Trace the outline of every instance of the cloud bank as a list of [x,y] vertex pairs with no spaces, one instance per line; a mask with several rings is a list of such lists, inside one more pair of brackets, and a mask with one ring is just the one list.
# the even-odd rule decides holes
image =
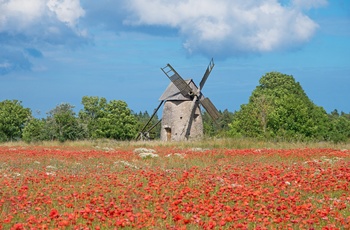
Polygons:
[[117,33],[129,31],[152,34],[156,36],[178,36],[183,42],[183,46],[189,54],[199,54],[218,57],[228,57],[240,55],[269,52],[297,47],[309,41],[315,33],[318,27],[317,23],[307,16],[308,10],[327,5],[327,0],[239,0],[232,1],[224,0],[180,0],[176,1],[162,0],[123,0],[117,1],[103,0],[97,1],[61,0],[0,0],[0,74],[4,74],[18,69],[31,70],[31,58],[45,58],[42,47],[75,47],[85,43],[89,40],[89,32],[97,28],[109,30]]
[[184,47],[191,53],[201,53],[205,54],[230,56],[245,53],[255,53],[268,52],[297,46],[310,40],[319,26],[303,12],[312,8],[323,6],[327,4],[327,0],[310,0],[306,1],[302,0],[284,1],[285,5],[276,0],[237,0],[233,1],[221,0],[184,0],[178,1],[156,0],[129,0],[126,4],[130,14],[124,23],[131,26],[160,26],[176,28],[184,39]]
[[30,70],[32,65],[29,58],[33,58],[43,57],[40,48],[46,45],[52,45],[75,46],[83,40],[85,40],[86,34],[84,30],[80,30],[78,26],[79,20],[85,13],[84,9],[80,6],[79,0],[0,0],[0,74],[5,74],[17,70]]

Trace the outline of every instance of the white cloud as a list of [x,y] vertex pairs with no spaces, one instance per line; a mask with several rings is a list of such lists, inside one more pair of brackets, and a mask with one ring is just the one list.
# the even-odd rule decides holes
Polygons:
[[237,0],[233,1],[221,0],[182,0],[178,1],[158,0],[130,0],[126,3],[131,15],[123,22],[127,25],[134,26],[158,26],[171,27],[179,30],[185,40],[184,45],[189,52],[199,52],[211,54],[224,53],[231,56],[235,53],[258,52],[265,52],[292,47],[308,41],[314,34],[318,27],[317,23],[311,20],[302,10],[325,5],[327,0],[293,0],[289,6],[284,6],[280,4],[278,0]]
[[24,49],[31,48],[41,51],[45,45],[61,45],[71,47],[78,46],[88,41],[88,32],[97,29],[108,29],[117,32],[129,31],[165,36],[179,35],[183,40],[183,45],[188,52],[218,57],[227,57],[241,54],[266,52],[296,47],[310,40],[319,26],[308,16],[306,10],[327,5],[327,0],[178,0],[174,1],[166,0],[124,0],[114,1],[108,0],[90,1],[70,0],[0,0],[0,53],[0,69],[5,69],[6,59],[11,64],[18,62],[23,63],[12,69],[30,68],[30,61],[22,54]]
[[29,1],[23,0],[9,0],[11,1],[2,0],[0,3],[0,10],[1,14],[0,19],[0,31],[13,30],[21,30],[39,21],[39,20],[43,15],[45,11],[45,3],[41,0],[33,0]]
[[78,19],[86,14],[85,13],[85,12],[80,5],[80,4],[79,0],[49,0],[47,4],[48,8],[53,12],[54,12],[59,20],[67,24],[72,27],[76,24]]
[[0,0],[0,75],[8,73],[12,71],[21,70],[30,70],[32,67],[31,59],[34,55],[28,55],[28,50],[35,51],[41,54],[41,49],[47,45],[61,45],[69,47],[74,47],[83,44],[87,38],[87,32],[81,29],[77,24],[80,18],[83,17],[85,12],[81,6],[79,0]]
[[60,22],[65,24],[71,27],[75,26],[79,18],[83,17],[85,12],[80,5],[79,0],[0,0],[0,32],[24,32],[31,29],[33,27],[51,26],[47,24],[54,24]]

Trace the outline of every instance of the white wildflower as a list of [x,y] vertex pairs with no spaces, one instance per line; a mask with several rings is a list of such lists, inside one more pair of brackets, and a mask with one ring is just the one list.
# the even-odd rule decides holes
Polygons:
[[186,154],[178,153],[174,153],[174,155],[179,157],[183,159],[184,157],[185,159]]
[[55,176],[57,174],[54,172],[46,172],[46,175],[51,176]]
[[184,157],[185,159],[186,154],[182,153],[176,153],[172,154],[169,154],[164,157],[169,157],[173,156],[173,155],[183,159]]
[[57,169],[55,166],[49,165],[45,167],[48,169]]
[[209,149],[198,148],[200,147],[197,147],[190,149],[195,152],[203,152],[208,150]]
[[149,152],[147,153],[148,152],[141,152],[140,154],[139,152],[139,157],[144,158],[151,158],[160,157],[158,156],[160,155]]
[[133,152],[137,154],[144,153],[155,153],[157,152],[153,149],[141,148],[135,148]]
[[130,167],[130,168],[139,169],[139,167],[126,161],[117,161],[113,163],[116,164],[122,164],[122,165]]

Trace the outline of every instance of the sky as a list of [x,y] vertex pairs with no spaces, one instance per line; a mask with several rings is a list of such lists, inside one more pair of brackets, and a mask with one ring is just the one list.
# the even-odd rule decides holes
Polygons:
[[158,100],[170,82],[160,69],[170,63],[184,79],[193,79],[198,85],[212,57],[215,65],[202,91],[204,95],[210,99],[219,110],[227,109],[232,112],[239,110],[241,105],[247,103],[252,92],[259,83],[259,79],[268,72],[276,71],[293,76],[301,85],[308,96],[316,105],[321,106],[328,112],[335,110],[350,113],[350,5],[349,0],[176,0],[101,0],[97,1],[77,0],[0,0],[0,102],[7,99],[21,101],[23,106],[31,109],[34,116],[42,117],[61,103],[68,103],[74,106],[77,112],[82,108],[81,100],[83,96],[94,96],[103,97],[109,100],[124,100],[134,112],[146,111],[151,112],[160,104]]

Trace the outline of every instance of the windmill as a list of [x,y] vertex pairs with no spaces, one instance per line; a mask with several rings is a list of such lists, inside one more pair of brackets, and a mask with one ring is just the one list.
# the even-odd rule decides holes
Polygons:
[[[143,128],[137,137],[142,139],[147,138],[147,134],[161,121],[161,140],[166,141],[178,141],[192,139],[198,139],[203,137],[203,124],[200,105],[206,110],[213,120],[218,119],[220,114],[209,98],[204,97],[202,90],[214,66],[213,58],[211,60],[198,86],[194,83],[192,79],[186,80],[183,79],[169,63],[161,69],[171,82],[160,98],[159,97],[160,103],[145,126]],[[162,118],[159,122],[147,130],[146,128],[163,103],[164,103]]]

